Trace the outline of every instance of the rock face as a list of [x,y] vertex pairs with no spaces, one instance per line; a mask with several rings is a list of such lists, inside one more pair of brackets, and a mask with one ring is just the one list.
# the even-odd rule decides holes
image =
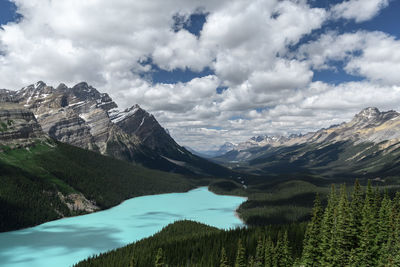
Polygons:
[[0,103],[0,145],[12,147],[26,147],[31,145],[35,142],[40,141],[45,141],[48,139],[42,130],[40,125],[32,112],[16,104],[8,103]]
[[165,129],[160,125],[154,117],[137,104],[121,112],[117,109],[117,105],[108,94],[100,92],[83,81],[69,89],[65,84],[61,84],[55,88],[40,81],[18,91],[0,90],[0,100],[17,103],[33,113],[44,132],[54,139],[82,148],[96,151],[102,154],[129,161],[140,163],[148,167],[169,171],[208,174],[210,169],[217,169],[224,172],[221,167],[209,162],[205,162],[182,147],[178,145]]

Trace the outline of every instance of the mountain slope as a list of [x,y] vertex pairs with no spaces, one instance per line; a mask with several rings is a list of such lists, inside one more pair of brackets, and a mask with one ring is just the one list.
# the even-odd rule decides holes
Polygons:
[[192,182],[181,175],[152,170],[123,161],[100,155],[100,154],[61,143],[55,143],[51,145],[45,144],[37,144],[29,148],[10,149],[0,152],[0,217],[0,232],[38,224],[50,220],[111,207],[118,204],[123,200],[137,196],[169,192],[186,191],[194,186]]
[[170,192],[185,191],[191,189],[195,184],[187,178],[180,175],[153,170],[76,147],[55,141],[48,137],[41,128],[32,112],[16,104],[2,103],[0,109],[0,231],[6,231],[34,225],[63,217],[85,213],[111,207],[118,204],[122,201],[136,196]]
[[66,85],[61,84],[55,88],[47,85],[40,81],[35,84],[27,86],[18,91],[12,91],[4,90],[0,91],[0,100],[17,103],[32,111],[35,115],[44,132],[56,140],[86,149],[91,150],[123,160],[139,163],[151,168],[193,175],[207,175],[230,176],[232,171],[194,155],[176,143],[174,140],[152,115],[136,105],[121,112],[117,110],[117,105],[106,93],[101,93],[91,86],[84,82],[78,84],[69,89]]
[[375,108],[366,108],[356,115],[350,122],[302,135],[286,137],[264,138],[254,139],[251,146],[243,149],[239,146],[220,157],[216,158],[217,161],[222,162],[235,168],[261,174],[307,173],[326,176],[347,176],[371,178],[397,176],[400,170],[400,114],[394,111],[381,112]]

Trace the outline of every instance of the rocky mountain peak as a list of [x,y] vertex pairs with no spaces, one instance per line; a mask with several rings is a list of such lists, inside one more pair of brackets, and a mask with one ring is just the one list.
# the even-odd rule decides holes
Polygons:
[[265,135],[266,136],[255,136],[250,139],[256,142],[260,142],[266,139],[267,138],[269,137]]
[[38,82],[34,84],[34,88],[36,89],[40,89],[46,87],[47,86],[46,83],[45,83],[42,81],[38,81]]
[[375,107],[369,107],[364,109],[357,114],[355,116],[351,122],[350,123],[358,127],[368,127],[371,125],[379,125],[386,122],[387,121],[399,116],[400,114],[395,111],[392,110],[384,112],[379,111],[379,109]]
[[368,120],[374,119],[378,117],[381,113],[378,108],[374,107],[368,107],[359,112],[356,116],[358,118],[360,118]]
[[94,100],[101,99],[101,95],[99,91],[93,87],[88,85],[86,82],[80,82],[71,88],[72,93],[80,100],[82,101],[89,100]]
[[68,90],[68,88],[64,83],[60,83],[57,87],[56,90],[59,91],[63,92]]

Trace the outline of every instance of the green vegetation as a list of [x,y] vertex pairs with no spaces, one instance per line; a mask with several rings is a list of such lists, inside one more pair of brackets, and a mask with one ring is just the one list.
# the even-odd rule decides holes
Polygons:
[[260,226],[224,231],[193,222],[187,221],[178,222],[166,227],[160,232],[151,237],[119,249],[86,260],[76,265],[77,267],[98,266],[128,266],[130,260],[134,257],[136,266],[221,266],[254,267],[264,266],[268,267],[307,266],[400,266],[400,192],[391,198],[387,192],[383,194],[369,183],[364,193],[357,180],[351,194],[351,199],[345,185],[341,186],[339,192],[332,186],[325,209],[322,205],[318,194],[315,200],[311,220],[308,224],[304,223],[281,225]]
[[0,132],[4,132],[8,130],[8,127],[12,125],[14,123],[13,120],[7,120],[6,122],[2,121],[0,121]]
[[[195,222],[189,221],[180,221],[173,224],[166,226],[163,230],[149,238],[144,239],[132,244],[95,257],[90,258],[76,265],[77,267],[96,266],[129,266],[129,263],[133,257],[136,265],[145,267],[154,266],[161,247],[163,255],[164,266],[225,266],[220,263],[233,267],[237,258],[247,266],[248,259],[253,256],[254,261],[264,259],[264,244],[268,241],[275,244],[280,240],[279,249],[285,253],[290,252],[287,257],[292,258],[300,257],[301,252],[302,242],[306,224],[277,225],[273,226],[244,228],[227,231],[221,230]],[[280,262],[285,260],[283,257],[279,258],[275,256],[274,260]],[[225,260],[221,258],[222,251],[225,251]],[[284,234],[279,234],[288,232],[286,240]],[[238,249],[239,240],[242,247]],[[296,249],[288,249],[292,247]]]
[[194,186],[192,181],[180,175],[151,170],[143,167],[100,155],[96,153],[60,143],[38,143],[34,146],[29,148],[11,149],[3,146],[0,155],[0,231],[7,231],[35,225],[51,220],[78,214],[69,210],[65,203],[60,200],[59,192],[65,195],[77,192],[82,193],[87,199],[95,201],[100,208],[108,208],[118,204],[124,200],[137,196],[170,192],[180,192],[189,190]]

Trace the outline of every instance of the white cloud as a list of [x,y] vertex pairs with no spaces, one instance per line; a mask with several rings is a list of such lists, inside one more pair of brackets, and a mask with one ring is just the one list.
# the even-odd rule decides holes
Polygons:
[[[390,35],[379,33],[359,32],[348,34],[327,33],[316,41],[301,47],[299,51],[292,51],[289,47],[298,44],[299,40],[324,24],[331,13],[323,9],[310,7],[305,0],[259,0],[255,1],[233,0],[229,1],[193,0],[150,1],[134,0],[51,1],[31,0],[15,0],[18,10],[24,17],[19,23],[9,23],[0,30],[0,50],[5,52],[5,56],[0,55],[0,88],[17,89],[40,79],[56,86],[60,82],[72,85],[83,80],[110,94],[122,108],[138,103],[155,115],[162,125],[169,129],[179,143],[197,148],[209,147],[227,141],[239,142],[256,134],[296,132],[302,132],[326,126],[348,118],[366,104],[386,108],[397,106],[398,85],[399,41]],[[178,68],[199,71],[206,67],[213,69],[216,74],[194,79],[186,83],[166,84],[152,84],[141,76],[151,73],[151,66],[141,64],[150,58],[159,68],[170,71]],[[371,82],[348,83],[337,86],[319,82],[312,82],[313,69],[332,68],[331,60],[345,61],[347,72],[365,77]],[[368,2],[362,15],[350,13],[359,1],[346,1],[332,8],[335,16],[360,21],[370,18],[385,6],[386,1],[362,1]],[[209,14],[199,38],[185,30],[173,31],[173,15],[187,16],[200,8]],[[220,94],[215,91],[220,86],[229,87]],[[384,102],[384,95],[390,96],[392,100]]]
[[336,5],[332,7],[331,11],[333,17],[338,18],[353,19],[357,22],[361,22],[369,20],[376,16],[381,10],[389,5],[389,0],[348,0]]
[[393,85],[400,84],[400,41],[392,36],[381,32],[375,32],[360,31],[353,33],[339,34],[332,32],[322,35],[317,41],[304,45],[300,49],[300,58],[307,59],[315,69],[336,68],[332,61],[344,61],[345,65],[344,70],[351,74],[364,77],[370,80],[384,84]]

